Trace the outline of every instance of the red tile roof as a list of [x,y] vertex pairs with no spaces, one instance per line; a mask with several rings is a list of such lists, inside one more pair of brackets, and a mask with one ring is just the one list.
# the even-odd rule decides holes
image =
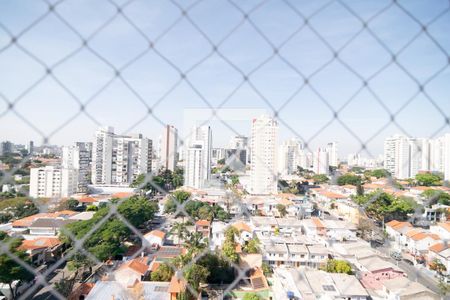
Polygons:
[[199,220],[194,223],[198,226],[210,226],[211,222],[208,220]]
[[130,192],[117,192],[119,193],[115,193],[111,195],[111,198],[120,198],[118,199],[124,198],[128,198],[134,195],[134,193]]
[[19,246],[19,250],[25,250],[23,251],[41,249],[52,248],[61,244],[61,242],[58,238],[50,237],[48,238],[39,238],[31,240],[23,240],[22,244]]
[[154,236],[158,237],[162,239],[164,239],[164,238],[166,234],[165,232],[158,230],[153,230],[144,235],[146,237],[150,236]]
[[149,268],[147,264],[148,260],[148,257],[140,257],[142,258],[137,258],[130,260],[125,263],[121,265],[119,269],[123,269],[128,268],[135,271],[136,272],[142,274],[140,275],[145,275]]

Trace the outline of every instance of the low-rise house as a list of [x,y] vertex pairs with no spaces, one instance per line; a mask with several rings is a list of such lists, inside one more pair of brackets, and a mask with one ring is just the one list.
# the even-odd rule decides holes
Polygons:
[[[79,214],[78,212],[67,210],[51,213],[40,213],[16,220],[12,222],[12,226],[11,231],[16,235],[27,234],[34,222],[40,219],[59,220],[70,220],[69,222],[75,221],[73,217]],[[34,228],[34,235],[39,235],[39,228]],[[51,233],[55,231],[50,230],[45,235],[56,235]],[[45,233],[48,229],[44,229]]]
[[279,266],[283,265],[296,267],[307,266],[314,268],[318,268],[324,265],[330,256],[330,252],[328,248],[320,245],[313,245],[285,244],[264,244],[262,247],[262,259],[270,265]]
[[169,261],[178,256],[185,253],[186,252],[184,248],[176,246],[162,246],[154,253],[149,255],[149,259],[155,262],[165,262]]
[[309,253],[307,246],[303,245],[287,245],[289,260],[290,260],[290,264],[295,267],[306,266],[311,261]]
[[353,264],[356,264],[359,259],[363,259],[368,257],[372,257],[378,255],[377,251],[371,247],[369,243],[363,240],[356,240],[356,241],[336,243],[331,244],[334,251],[333,253],[339,255],[339,257],[343,259],[348,261]]
[[406,233],[407,239],[406,248],[409,253],[414,256],[419,256],[426,255],[428,251],[428,248],[436,243],[440,240],[439,236],[437,234],[433,234],[426,231],[423,231],[419,229],[412,229]]
[[253,238],[253,231],[251,227],[247,223],[240,221],[233,224],[231,225],[238,230],[240,234],[239,241],[240,244],[243,244]]
[[172,299],[169,290],[170,282],[137,282],[130,287],[125,287],[120,283],[116,281],[97,281],[94,286],[85,299],[88,300],[96,300],[113,299],[117,300],[134,299],[168,300]]
[[302,228],[303,224],[302,221],[296,218],[277,218],[276,221],[278,225],[279,234],[282,235],[287,236],[300,235],[302,232]]
[[21,244],[18,249],[26,252],[31,258],[31,262],[37,265],[44,264],[48,262],[56,261],[61,255],[62,251],[62,243],[58,238],[54,237],[43,237],[30,240],[23,240]]
[[393,220],[387,223],[386,223],[385,227],[386,233],[390,239],[394,241],[395,245],[400,249],[404,247],[406,243],[406,239],[405,236],[407,232],[413,228],[412,224],[408,222],[402,222],[395,220]]
[[316,299],[361,300],[370,299],[369,294],[354,275],[350,275],[337,273],[327,273],[323,271],[313,270],[308,268],[304,269],[283,269],[279,268],[274,271],[275,284],[285,293],[279,297],[287,297],[287,292],[292,299],[300,299],[311,300]]
[[450,275],[450,249],[447,243],[439,242],[429,247],[429,249],[427,257],[427,267],[429,268],[437,261],[444,265],[445,266],[445,270],[443,271],[443,275],[449,277]]
[[383,282],[387,280],[396,278],[406,276],[403,270],[397,266],[389,262],[382,259],[378,256],[373,256],[359,259],[355,265],[360,271],[360,280],[364,287],[371,289],[378,290],[383,288]]
[[34,221],[29,227],[29,234],[37,236],[55,236],[59,234],[61,228],[71,223],[76,222],[76,220],[67,219],[61,218],[39,218]]
[[309,255],[308,258],[307,266],[314,268],[319,268],[325,265],[327,261],[330,257],[330,250],[327,248],[321,245],[308,245],[307,247]]
[[308,197],[296,197],[291,200],[293,203],[293,205],[288,207],[287,210],[290,216],[293,216],[300,219],[309,218],[310,218],[314,210],[314,206],[313,204]]
[[195,232],[201,232],[204,238],[209,238],[211,230],[211,222],[208,220],[199,220],[195,222]]
[[144,280],[149,274],[149,261],[148,257],[140,257],[128,261],[122,264],[114,273],[114,279],[125,287],[129,288],[134,286],[135,283]]
[[404,277],[398,277],[393,279],[387,280],[383,282],[383,290],[387,299],[398,300],[411,300],[415,299],[430,300],[438,300],[442,298],[421,284],[417,282],[412,281]]
[[303,225],[302,220],[295,218],[280,218],[270,217],[254,216],[250,218],[250,225],[254,233],[258,235],[267,236],[288,236],[301,235]]
[[227,223],[218,221],[213,221],[211,224],[211,234],[210,245],[210,249],[213,250],[221,247],[221,246],[225,240],[225,234],[224,234],[226,230],[229,225]]
[[289,258],[287,246],[283,244],[284,245],[265,245],[262,250],[263,260],[267,262],[270,265],[274,265],[278,266],[288,264],[290,264],[290,260]]
[[441,222],[430,226],[430,232],[434,234],[436,234],[443,240],[450,240],[450,222]]
[[302,220],[303,226],[303,230],[306,235],[314,237],[317,236],[324,238],[322,239],[341,240],[356,240],[356,226],[353,224],[345,221],[337,220],[323,220],[316,217],[312,217],[311,219]]
[[158,248],[164,245],[164,244],[166,233],[160,230],[153,230],[144,235],[144,237],[151,247],[156,247]]
[[250,223],[252,228],[254,232],[258,233],[258,232],[265,236],[269,236],[273,234],[277,229],[278,231],[278,225],[277,221],[274,217],[270,217],[252,216],[250,219]]

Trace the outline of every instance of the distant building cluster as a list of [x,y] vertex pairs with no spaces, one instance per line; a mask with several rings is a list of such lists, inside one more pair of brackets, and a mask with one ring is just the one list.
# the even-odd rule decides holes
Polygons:
[[450,134],[446,134],[435,139],[421,138],[412,138],[401,135],[395,135],[386,139],[384,143],[384,168],[390,172],[395,178],[403,179],[412,178],[421,171],[439,172],[443,174],[445,180],[450,180]]

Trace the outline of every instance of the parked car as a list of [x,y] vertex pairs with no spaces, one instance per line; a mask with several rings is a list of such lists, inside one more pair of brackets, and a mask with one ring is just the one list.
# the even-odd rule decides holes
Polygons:
[[391,255],[392,258],[398,261],[401,260],[402,260],[402,254],[399,252],[392,252]]

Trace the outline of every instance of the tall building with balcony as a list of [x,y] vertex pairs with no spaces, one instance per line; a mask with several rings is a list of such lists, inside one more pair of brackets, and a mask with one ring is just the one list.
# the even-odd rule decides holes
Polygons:
[[212,137],[211,127],[207,126],[202,126],[198,127],[194,127],[189,138],[187,140],[185,155],[185,186],[200,188],[206,185],[206,183],[210,180],[211,172]]
[[30,197],[37,198],[44,198],[67,197],[77,192],[77,170],[72,168],[65,168],[54,166],[47,166],[43,167],[30,169]]
[[112,127],[103,127],[96,131],[95,138],[93,145],[92,166],[92,183],[98,185],[121,185],[125,186],[130,184],[141,174],[145,174],[151,172],[152,153],[152,140],[145,138],[140,134],[127,136],[123,135],[116,135]]
[[318,148],[313,154],[313,172],[317,174],[328,174],[329,172],[329,165],[330,167],[329,160],[329,154],[327,150],[322,148]]
[[276,120],[264,115],[254,119],[253,118],[251,132],[251,156],[250,191],[251,194],[265,195],[277,193],[277,152],[278,132],[279,128]]
[[289,175],[294,174],[297,170],[297,166],[300,166],[301,154],[303,146],[301,142],[297,139],[294,138],[284,141],[279,147],[278,160],[278,172],[282,175]]
[[77,187],[77,192],[84,193],[88,191],[88,186],[91,182],[91,172],[92,154],[92,150],[93,144],[90,142],[78,142],[73,146],[67,146],[62,148],[62,168],[71,168],[76,169],[78,174]]
[[411,138],[401,135],[395,135],[386,139],[384,143],[384,168],[390,172],[394,177],[402,179],[411,178],[413,177],[421,171],[432,171],[431,152],[433,148],[432,144],[428,139],[422,138]]
[[331,142],[327,144],[326,151],[328,152],[329,162],[329,166],[338,167],[339,163],[338,152],[338,143],[336,142]]
[[166,125],[163,132],[161,138],[160,159],[160,163],[163,168],[173,171],[176,166],[178,158],[178,132],[175,127],[170,125]]

